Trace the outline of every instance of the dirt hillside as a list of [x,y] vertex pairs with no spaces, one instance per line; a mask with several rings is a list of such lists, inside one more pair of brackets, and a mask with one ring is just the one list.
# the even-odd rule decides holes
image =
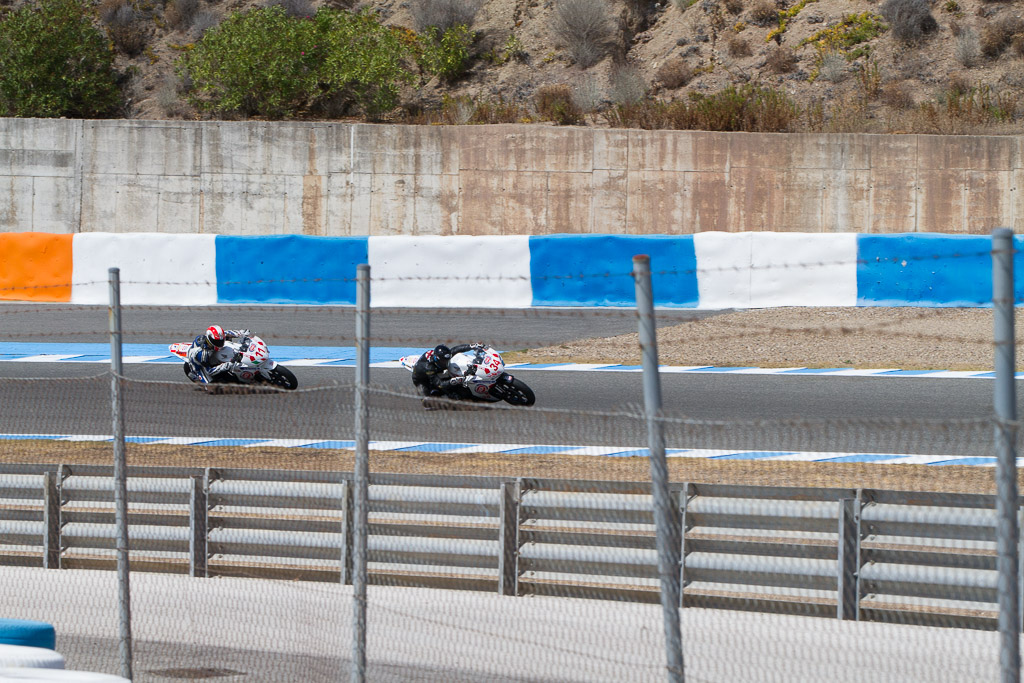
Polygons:
[[[440,108],[444,97],[516,103],[521,120],[539,120],[535,97],[542,86],[565,83],[586,113],[585,125],[623,124],[612,115],[615,105],[643,100],[685,100],[691,93],[710,94],[729,86],[761,85],[784,92],[799,106],[800,114],[788,129],[845,132],[1020,133],[1024,99],[1024,1],[946,0],[667,0],[443,0],[102,0],[97,9],[118,51],[118,66],[129,74],[127,117],[150,119],[192,119],[200,116],[187,102],[187,87],[175,73],[175,61],[210,28],[232,13],[268,4],[282,4],[294,16],[309,15],[322,5],[372,10],[388,25],[419,30],[424,19],[448,7],[467,17],[476,36],[471,68],[463,78],[445,85],[432,78],[407,89],[392,120],[417,120],[408,113]],[[573,4],[597,24],[600,38],[589,52],[558,26],[567,5]],[[466,99],[459,106],[467,120],[475,105]],[[28,0],[0,0],[0,10],[19,5]]]

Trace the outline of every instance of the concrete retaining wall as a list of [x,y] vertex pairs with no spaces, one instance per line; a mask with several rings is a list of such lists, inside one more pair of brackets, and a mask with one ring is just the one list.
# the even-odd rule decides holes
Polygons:
[[[991,237],[927,234],[873,235],[710,232],[681,236],[627,236],[595,235],[415,237],[411,236],[311,237],[293,235],[254,237],[198,235],[84,233],[71,236],[34,233],[0,234],[0,300],[68,301],[83,304],[106,304],[109,267],[121,268],[121,300],[127,304],[198,305],[236,303],[355,304],[357,264],[371,264],[372,304],[377,307],[514,308],[536,306],[634,306],[633,254],[649,253],[657,306],[712,309],[789,306],[989,306],[991,301]],[[1024,238],[1017,238],[1016,272],[1024,272]],[[1017,282],[1017,301],[1024,300],[1024,282]]]
[[324,123],[100,121],[0,119],[0,231],[206,233],[236,235],[542,235],[564,233],[655,234],[758,231],[821,233],[879,233],[924,232],[987,234],[995,226],[1024,230],[1024,136],[829,135],[825,134],[732,134],[686,131],[636,131],[518,125],[446,127]]

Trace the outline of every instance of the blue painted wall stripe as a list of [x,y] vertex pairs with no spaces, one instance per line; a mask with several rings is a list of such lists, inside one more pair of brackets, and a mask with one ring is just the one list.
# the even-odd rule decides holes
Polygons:
[[216,240],[216,268],[219,303],[356,304],[356,265],[369,262],[367,237],[321,237],[294,235],[240,237],[219,235]]
[[[992,291],[991,240],[989,236],[944,235],[940,234],[894,234],[890,235],[858,235],[857,306],[991,307]],[[1020,251],[1024,245],[1024,239],[1018,237],[1014,239],[1017,252],[1014,263],[1016,273],[1024,272],[1024,255]],[[1019,301],[1024,293],[1024,281],[1018,276],[1014,293]]]
[[692,236],[551,235],[530,237],[530,276],[532,281],[534,306],[635,306],[634,281],[628,274],[632,271],[632,257],[637,254],[650,255],[655,304],[663,306],[696,307],[698,303],[696,260]]

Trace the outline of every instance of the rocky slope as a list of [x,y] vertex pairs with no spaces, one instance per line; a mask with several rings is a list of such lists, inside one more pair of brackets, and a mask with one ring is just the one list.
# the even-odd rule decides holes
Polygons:
[[[324,5],[372,9],[386,24],[418,30],[425,16],[449,6],[469,17],[477,37],[472,68],[463,78],[449,85],[430,80],[404,92],[405,111],[439,109],[444,96],[464,100],[447,122],[469,119],[475,102],[500,100],[517,105],[515,120],[537,119],[536,94],[544,85],[567,84],[586,115],[584,125],[638,125],[609,115],[615,105],[640,100],[683,100],[693,93],[710,94],[729,86],[765,86],[784,92],[799,105],[799,114],[786,129],[841,132],[1017,133],[1024,117],[1024,1],[1020,0],[889,0],[879,3],[862,0],[672,0],[494,0],[178,0],[105,0],[97,7],[119,53],[118,66],[130,72],[128,117],[149,119],[198,118],[197,112],[187,104],[173,65],[184,49],[228,14],[277,1],[298,16]],[[559,29],[567,4],[595,24],[598,39],[581,47],[578,36]],[[404,116],[398,111],[392,120],[436,120]],[[16,6],[28,0],[0,0],[0,5]]]

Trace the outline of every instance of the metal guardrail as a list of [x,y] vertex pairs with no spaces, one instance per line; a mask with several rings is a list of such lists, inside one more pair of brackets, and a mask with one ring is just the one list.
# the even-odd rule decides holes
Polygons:
[[[787,488],[677,483],[670,486],[684,536],[677,556],[682,605],[984,629],[996,629],[997,587],[994,496],[848,489]],[[645,483],[488,477],[377,474],[370,479],[369,557],[370,583],[650,602],[658,602],[658,572],[650,486]],[[352,582],[352,490],[350,473],[235,469],[133,468],[128,479],[132,570],[187,573],[196,577],[225,575]],[[74,465],[0,465],[0,564],[72,569],[116,567],[112,467]]]

